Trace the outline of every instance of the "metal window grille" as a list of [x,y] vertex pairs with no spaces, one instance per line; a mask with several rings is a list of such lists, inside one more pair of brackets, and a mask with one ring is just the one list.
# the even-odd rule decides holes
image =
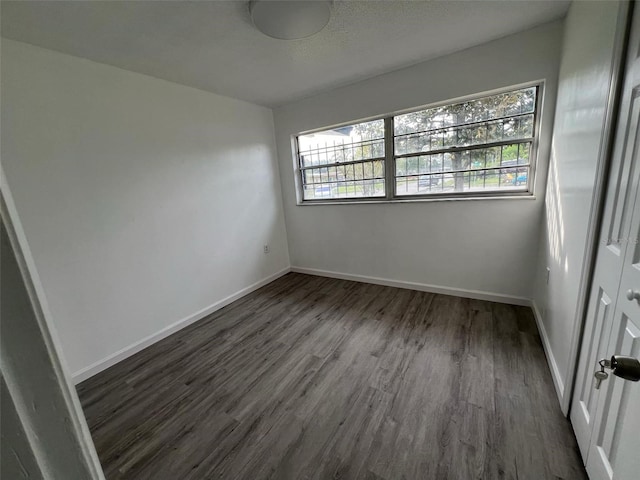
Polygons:
[[297,136],[297,152],[302,184],[304,200],[316,200],[385,197],[385,133],[384,120],[381,119]]
[[301,181],[303,201],[387,199],[407,199],[438,196],[491,195],[528,193],[532,191],[540,93],[540,86],[536,85],[460,102],[446,104],[350,125],[299,135],[296,139],[298,165]]

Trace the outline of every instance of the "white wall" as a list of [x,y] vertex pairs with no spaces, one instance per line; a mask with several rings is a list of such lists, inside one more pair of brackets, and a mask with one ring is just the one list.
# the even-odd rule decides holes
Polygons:
[[[274,111],[288,238],[292,265],[298,267],[412,283],[463,290],[462,294],[489,292],[489,297],[513,301],[530,298],[538,248],[539,228],[550,143],[562,31],[562,23],[558,21],[457,53],[383,75],[282,106]],[[511,199],[382,204],[323,205],[296,205],[295,176],[291,148],[291,136],[299,132],[513,85],[536,80],[546,80],[535,192],[536,199]]]
[[[584,287],[584,263],[588,254],[588,234],[593,226],[594,198],[600,178],[599,171],[603,158],[604,127],[611,85],[619,2],[573,2],[566,19],[553,138],[553,144],[540,241],[540,248],[534,294],[534,307],[559,396],[564,408],[568,408],[568,390],[570,386],[577,339],[577,324],[580,320],[580,292]],[[549,282],[546,281],[546,266],[550,268]]]
[[[174,322],[195,320],[230,296],[289,267],[289,261],[275,153],[272,113],[269,109],[16,42],[2,40],[2,158],[3,166],[71,371],[83,377],[130,353],[131,345],[144,346],[160,331],[171,332]],[[270,244],[270,254],[263,254],[263,244]]]

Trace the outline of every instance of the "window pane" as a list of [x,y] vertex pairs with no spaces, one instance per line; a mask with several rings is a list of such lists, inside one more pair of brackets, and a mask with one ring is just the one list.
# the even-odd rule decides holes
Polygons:
[[530,142],[526,142],[499,146],[429,155],[421,155],[396,159],[396,194],[401,195],[446,194],[479,191],[506,190],[525,190],[528,186]]
[[435,194],[451,194],[478,191],[513,190],[527,190],[529,181],[530,169],[530,157],[534,132],[537,86],[468,101],[431,108],[394,117],[394,153],[403,157],[395,159],[396,193],[400,196]]
[[396,178],[396,195],[403,196],[434,194],[445,194],[485,191],[511,191],[526,190],[528,185],[529,166],[525,168],[509,168],[459,172],[451,173],[400,177]]
[[317,199],[376,197],[385,196],[384,181],[384,160],[372,160],[353,164],[328,167],[308,168],[303,170],[303,196],[304,200]]
[[522,116],[501,119],[465,126],[455,126],[437,130],[409,133],[394,137],[395,155],[402,155],[439,150],[454,147],[478,145],[487,143],[530,138],[533,136],[533,113]]
[[384,119],[356,124],[298,136],[298,150],[300,166],[304,167],[330,164],[377,158],[383,158],[385,154],[384,147]]
[[529,138],[533,137],[533,120],[536,97],[536,87],[529,88],[450,105],[445,105],[416,112],[394,116],[394,146],[396,156],[463,146],[478,145],[486,143]]

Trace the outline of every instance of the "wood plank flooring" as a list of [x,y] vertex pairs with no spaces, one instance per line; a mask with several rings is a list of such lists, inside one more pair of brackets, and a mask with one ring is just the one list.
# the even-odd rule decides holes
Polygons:
[[77,388],[107,479],[295,479],[360,479],[383,480],[410,479],[586,479],[570,424],[561,414],[532,314],[529,308],[291,273],[82,383]]

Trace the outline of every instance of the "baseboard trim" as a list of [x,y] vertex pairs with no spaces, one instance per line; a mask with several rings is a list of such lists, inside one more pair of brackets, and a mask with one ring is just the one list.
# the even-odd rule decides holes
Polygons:
[[546,358],[551,372],[554,385],[559,402],[564,414],[568,413],[565,408],[564,397],[565,388],[561,373],[553,354],[548,336],[542,320],[542,316],[536,304],[532,299],[530,305],[533,311],[538,330],[541,338]]
[[491,292],[464,289],[412,282],[402,281],[376,277],[352,274],[302,267],[292,266],[291,271],[293,272],[333,278],[387,286],[435,293],[489,301],[525,306],[531,306],[531,300],[527,298]]
[[292,270],[287,267],[218,301],[213,304],[166,327],[157,332],[142,339],[74,373],[71,378],[76,385],[87,379],[159,341],[222,308],[244,296],[281,277]]

